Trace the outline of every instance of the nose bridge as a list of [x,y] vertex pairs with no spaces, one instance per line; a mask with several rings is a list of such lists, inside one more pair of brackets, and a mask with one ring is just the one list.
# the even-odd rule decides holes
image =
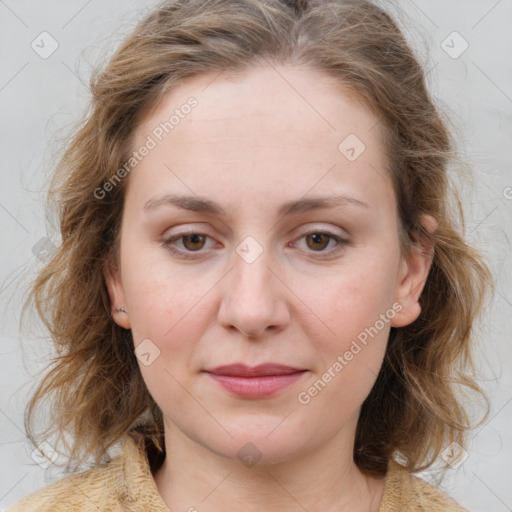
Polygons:
[[272,300],[271,287],[272,273],[269,268],[270,259],[266,254],[262,254],[253,261],[248,261],[237,254],[234,264],[235,268],[233,273],[234,287],[239,298],[243,298],[245,302],[253,302],[257,303],[263,300],[268,301]]
[[254,240],[246,239],[237,248],[237,252],[234,256],[234,268],[230,275],[229,279],[226,283],[219,312],[219,320],[225,327],[237,329],[247,336],[256,337],[260,335],[269,327],[275,328],[281,327],[288,321],[289,317],[284,291],[282,285],[269,268],[272,264],[269,250],[264,250],[260,245],[256,246]]

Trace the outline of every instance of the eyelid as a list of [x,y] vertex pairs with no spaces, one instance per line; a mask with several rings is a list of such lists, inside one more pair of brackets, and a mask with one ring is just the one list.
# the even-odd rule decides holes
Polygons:
[[345,229],[338,227],[339,232],[331,225],[327,226],[320,223],[309,223],[306,231],[301,231],[304,229],[304,225],[296,231],[300,237],[315,233],[321,233],[326,234],[335,238],[337,237],[341,239],[348,239],[350,236],[349,232]]

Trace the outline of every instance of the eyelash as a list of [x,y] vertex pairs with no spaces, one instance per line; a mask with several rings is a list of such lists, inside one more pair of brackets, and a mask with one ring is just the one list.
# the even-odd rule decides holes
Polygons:
[[[319,251],[315,251],[311,250],[306,256],[312,259],[325,259],[333,256],[350,244],[349,240],[343,238],[330,232],[326,231],[313,230],[303,234],[299,239],[299,240],[310,235],[317,234],[325,235],[331,239],[334,239],[337,243],[337,247],[328,251],[323,250]],[[200,235],[210,239],[212,238],[203,233],[191,231],[189,232],[179,234],[164,240],[162,244],[166,250],[181,258],[193,260],[202,257],[202,251],[189,251],[178,249],[173,245],[174,242],[190,235]],[[314,256],[309,255],[313,252]]]

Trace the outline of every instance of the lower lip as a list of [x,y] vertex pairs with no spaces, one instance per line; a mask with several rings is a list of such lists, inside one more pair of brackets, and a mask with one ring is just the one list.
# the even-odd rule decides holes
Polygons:
[[274,395],[280,391],[296,382],[306,371],[301,371],[292,374],[254,377],[243,377],[222,375],[218,375],[209,373],[210,376],[228,391],[238,396],[246,398],[262,398]]

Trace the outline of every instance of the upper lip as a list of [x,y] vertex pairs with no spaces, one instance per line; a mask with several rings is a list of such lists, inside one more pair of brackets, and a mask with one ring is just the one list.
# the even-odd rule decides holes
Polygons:
[[237,376],[246,377],[266,376],[285,375],[305,371],[304,369],[273,363],[266,363],[251,367],[248,366],[242,363],[236,363],[234,364],[224,365],[204,371],[217,375]]

